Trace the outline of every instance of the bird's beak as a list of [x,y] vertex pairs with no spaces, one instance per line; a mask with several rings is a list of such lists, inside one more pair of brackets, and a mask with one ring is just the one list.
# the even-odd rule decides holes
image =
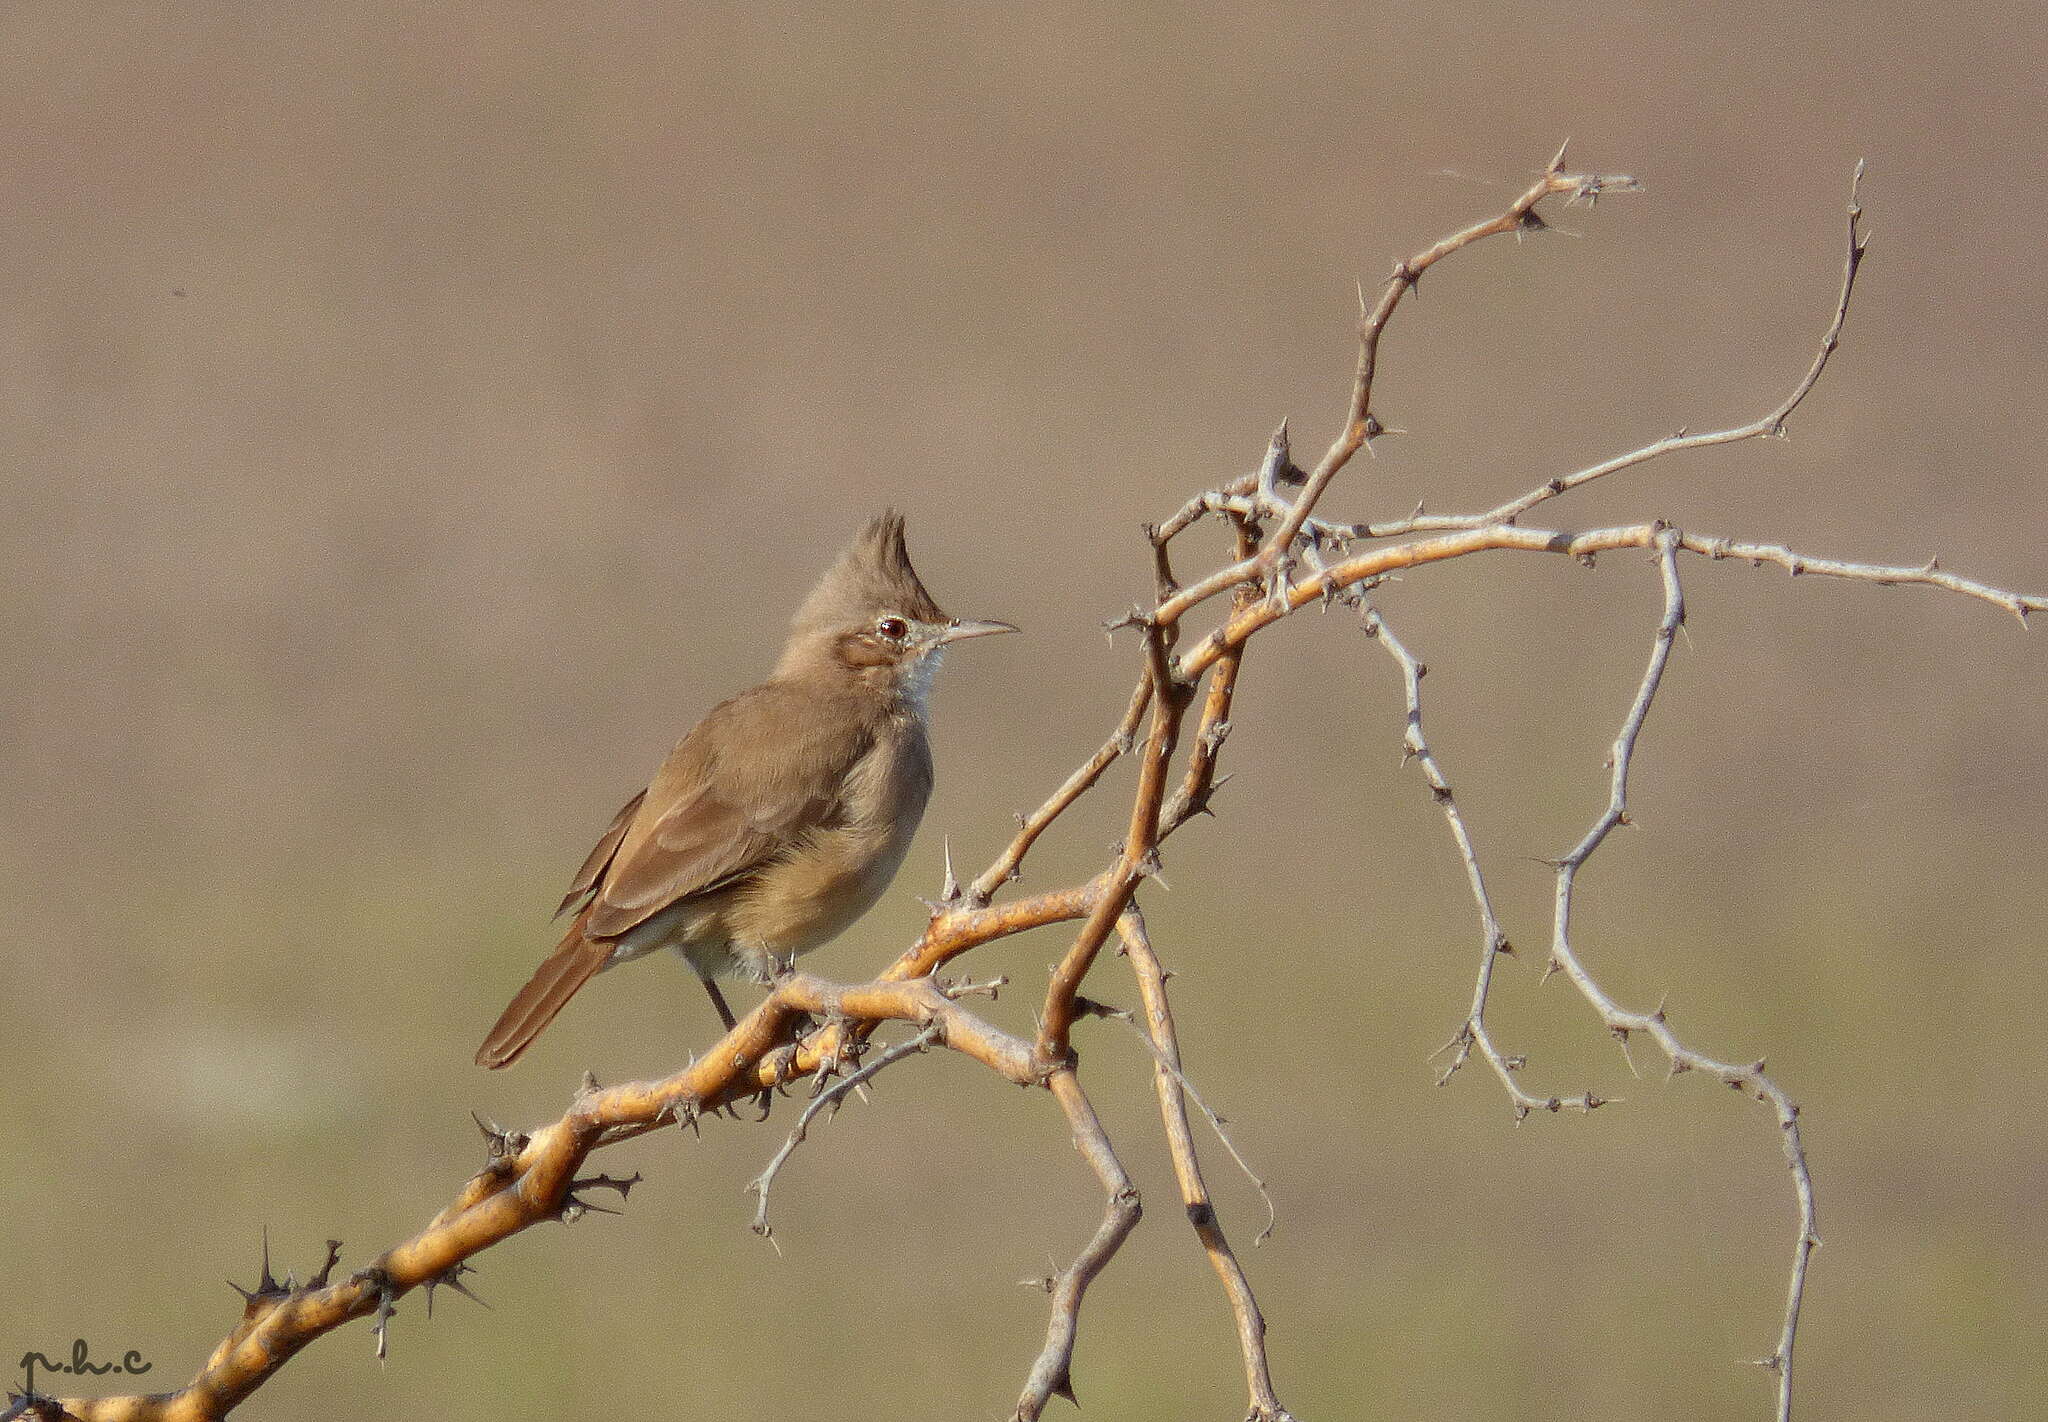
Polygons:
[[997,634],[1019,632],[1018,628],[1006,622],[991,620],[955,620],[935,640],[935,645],[943,645],[960,640]]

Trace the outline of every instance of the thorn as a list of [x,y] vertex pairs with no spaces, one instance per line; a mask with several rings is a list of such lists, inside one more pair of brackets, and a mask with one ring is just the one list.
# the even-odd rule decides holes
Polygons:
[[387,1358],[388,1332],[389,1321],[395,1314],[395,1294],[389,1274],[380,1268],[369,1267],[351,1276],[351,1282],[361,1282],[376,1292],[378,1302],[373,1329],[375,1337],[374,1355],[381,1363]]
[[375,1339],[375,1356],[382,1364],[388,1357],[388,1328],[391,1318],[395,1316],[395,1296],[388,1284],[379,1292],[379,1304],[374,1327]]
[[1171,892],[1171,887],[1163,874],[1163,865],[1157,847],[1155,846],[1146,851],[1136,866],[1140,874],[1151,879],[1160,884],[1161,888]]
[[962,895],[962,889],[956,875],[950,852],[950,840],[948,836],[942,842],[944,869],[941,892],[941,899],[943,903],[950,905],[957,902]]
[[1561,175],[1564,171],[1564,164],[1571,140],[1569,136],[1562,143],[1548,166],[1547,171],[1552,177]]
[[253,1316],[265,1304],[288,1295],[291,1291],[273,1276],[267,1225],[262,1229],[261,1262],[261,1277],[254,1289],[244,1289],[229,1280],[228,1285],[245,1299],[245,1317]]
[[339,1263],[341,1241],[331,1239],[326,1241],[327,1255],[321,1267],[308,1281],[307,1286],[308,1290],[318,1290],[327,1287],[333,1268]]
[[1469,1020],[1460,1026],[1459,1030],[1448,1040],[1423,1060],[1432,1061],[1438,1057],[1450,1052],[1469,1047],[1474,1039]]
[[623,1202],[632,1186],[641,1182],[642,1177],[637,1172],[632,1177],[616,1178],[605,1175],[573,1180],[566,1194],[566,1199],[557,1216],[564,1224],[574,1223],[586,1213],[593,1212],[614,1215],[622,1214],[620,1210],[598,1205],[581,1197],[577,1191],[603,1187],[617,1190]]
[[472,1117],[485,1138],[487,1149],[487,1169],[515,1156],[527,1146],[529,1138],[525,1133],[506,1129],[472,1111]]
[[622,1200],[628,1196],[632,1187],[642,1182],[643,1178],[637,1171],[632,1177],[616,1178],[601,1174],[595,1177],[579,1179],[572,1182],[571,1190],[594,1188],[611,1188],[618,1192]]
[[445,1286],[487,1309],[491,1306],[460,1281],[461,1274],[477,1271],[465,1262],[459,1261],[441,1274],[424,1282],[422,1286],[425,1294],[427,1315],[430,1320],[433,1316],[434,1292],[438,1287]]
[[1105,632],[1113,638],[1115,632],[1127,627],[1143,628],[1149,625],[1149,616],[1142,607],[1134,604],[1129,611],[1103,624]]

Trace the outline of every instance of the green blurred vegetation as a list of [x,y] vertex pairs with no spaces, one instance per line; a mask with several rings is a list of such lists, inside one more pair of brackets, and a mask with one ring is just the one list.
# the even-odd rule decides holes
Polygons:
[[[938,694],[939,792],[898,890],[816,967],[853,977],[912,936],[942,852],[977,865],[1114,720],[1135,656],[1097,630],[1149,580],[1136,526],[1250,464],[1280,414],[1315,448],[1349,378],[1352,281],[1507,199],[1570,133],[1580,165],[1642,173],[1650,195],[1557,216],[1572,237],[1481,247],[1434,274],[1385,347],[1381,410],[1399,428],[1331,499],[1346,516],[1479,506],[1630,443],[1767,409],[1804,366],[1834,293],[1848,167],[1866,155],[1874,250],[1844,351],[1792,438],[1651,467],[1558,511],[1576,525],[1652,517],[1849,556],[1944,564],[2040,591],[2043,254],[2039,7],[1763,6],[1116,7],[484,6],[24,3],[4,19],[1,424],[0,855],[9,1082],[0,1099],[0,1352],[138,1349],[175,1386],[230,1325],[262,1235],[303,1275],[335,1236],[353,1266],[427,1219],[482,1157],[467,1112],[532,1124],[561,1109],[578,1077],[659,1073],[710,1036],[701,993],[660,963],[600,981],[514,1073],[475,1071],[474,1041],[551,938],[544,918],[594,833],[698,713],[760,672],[802,585],[865,513],[906,506],[919,567],[945,606],[1028,629],[950,668]],[[1504,558],[1433,570],[1387,591],[1386,613],[1430,665],[1431,726],[1523,953],[1500,982],[1496,1025],[1544,1081],[1626,1100],[1594,1116],[1522,1124],[1477,1070],[1437,1090],[1428,1056],[1456,1028],[1477,946],[1456,858],[1415,773],[1400,768],[1393,668],[1341,617],[1278,629],[1251,658],[1219,819],[1188,831],[1147,909],[1175,981],[1192,1072],[1275,1190],[1281,1231],[1249,1257],[1284,1397],[1300,1416],[1761,1417],[1793,1216],[1768,1122],[1721,1088],[1629,1067],[1541,965],[1552,856],[1586,823],[1657,613],[1649,568]],[[2044,650],[1979,604],[1688,563],[1691,624],[1643,747],[1635,819],[1586,876],[1580,948],[1613,988],[1727,1057],[1762,1055],[1803,1104],[1823,1215],[1802,1359],[1807,1418],[2013,1418],[2048,1396],[2039,1220],[2048,1174],[2040,1130]],[[531,1233],[479,1260],[492,1309],[404,1302],[382,1369],[361,1326],[314,1346],[249,1405],[251,1417],[528,1414],[764,1418],[826,1405],[908,1419],[1001,1415],[1043,1333],[1040,1276],[1092,1230],[1100,1205],[1050,1106],[947,1058],[904,1066],[803,1148],[777,1190],[779,1256],[748,1234],[742,1193],[788,1122],[635,1143],[606,1163],[648,1175],[625,1216]],[[1224,1307],[1174,1205],[1139,1046],[1107,1024],[1082,1042],[1105,1114],[1154,1209],[1090,1299],[1075,1380],[1090,1417],[1234,1417],[1239,1384]],[[1091,871],[1119,830],[1105,802],[1033,855],[1028,886]],[[1021,984],[995,1011],[1023,1025],[1056,937],[998,944],[974,961]],[[1260,1211],[1218,1156],[1210,1173],[1241,1245]]]

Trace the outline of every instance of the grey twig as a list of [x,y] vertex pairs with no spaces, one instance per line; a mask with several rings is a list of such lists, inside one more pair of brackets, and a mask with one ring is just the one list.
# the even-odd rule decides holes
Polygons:
[[1051,1308],[1046,1342],[1032,1367],[1014,1413],[1015,1422],[1036,1422],[1052,1396],[1077,1401],[1071,1378],[1071,1366],[1078,1329],[1080,1307],[1090,1283],[1110,1261],[1143,1215],[1139,1192],[1117,1158],[1107,1136],[1071,1065],[1052,1072],[1047,1083],[1067,1116],[1077,1150],[1085,1157],[1106,1192],[1104,1216],[1097,1230],[1072,1263],[1050,1280]]
[[1777,1422],[1789,1422],[1792,1410],[1795,1345],[1810,1255],[1819,1244],[1814,1190],[1800,1135],[1798,1107],[1764,1072],[1764,1062],[1741,1064],[1715,1060],[1684,1043],[1671,1028],[1662,1009],[1645,1013],[1623,1009],[1584,966],[1571,944],[1570,927],[1577,873],[1616,827],[1627,822],[1628,778],[1640,734],[1665,672],[1675,637],[1684,619],[1684,601],[1675,559],[1682,535],[1667,529],[1658,539],[1659,566],[1665,592],[1665,607],[1645,674],[1611,750],[1608,803],[1580,841],[1557,864],[1550,966],[1571,981],[1609,1030],[1624,1042],[1635,1032],[1649,1036],[1667,1056],[1673,1072],[1701,1071],[1765,1104],[1774,1114],[1786,1163],[1792,1177],[1799,1228],[1788,1276],[1786,1303],[1777,1347],[1762,1363],[1777,1374]]
[[1786,421],[1815,387],[1838,348],[1868,240],[1860,226],[1862,215],[1858,194],[1865,164],[1859,159],[1853,173],[1847,213],[1847,240],[1838,298],[1816,354],[1803,376],[1780,403],[1758,419],[1735,426],[1692,434],[1684,429],[1657,441],[1549,481],[1483,513],[1452,516],[1417,516],[1384,524],[1357,525],[1344,531],[1354,538],[1402,537],[1418,532],[1459,530],[1513,522],[1536,506],[1595,481],[1678,452],[1785,434]]
[[1524,1063],[1501,1052],[1486,1025],[1485,1010],[1497,959],[1513,950],[1493,906],[1475,845],[1451,786],[1428,741],[1424,725],[1421,683],[1428,669],[1397,636],[1376,607],[1367,602],[1360,607],[1364,629],[1394,660],[1402,673],[1406,703],[1406,719],[1401,753],[1418,764],[1453,836],[1479,916],[1481,946],[1474,990],[1467,1016],[1445,1049],[1451,1058],[1437,1080],[1441,1087],[1478,1051],[1495,1074],[1521,1114],[1533,1109],[1554,1109],[1556,1103],[1524,1091],[1513,1074]]
[[831,1085],[808,1100],[789,1135],[762,1172],[748,1187],[758,1198],[752,1230],[780,1250],[774,1239],[769,1219],[769,1195],[777,1175],[798,1146],[805,1140],[810,1124],[823,1111],[834,1108],[850,1093],[861,1087],[888,1066],[925,1050],[943,1036],[943,1027],[936,1022],[926,1026],[914,1036],[882,1051],[849,1075],[836,1079]]

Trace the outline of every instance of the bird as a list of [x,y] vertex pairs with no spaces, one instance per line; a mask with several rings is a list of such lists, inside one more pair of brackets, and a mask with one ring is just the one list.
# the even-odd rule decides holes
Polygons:
[[869,910],[892,883],[920,821],[935,779],[928,735],[930,686],[947,647],[964,640],[1019,630],[1005,621],[953,619],[934,602],[909,561],[902,515],[890,509],[871,519],[820,578],[794,614],[783,649],[768,680],[715,706],[672,750],[647,787],[625,803],[577,872],[555,916],[573,915],[563,939],[507,1006],[476,1052],[476,1063],[497,1070],[515,1062],[583,986],[609,968],[667,948],[681,956],[703,983],[726,1031],[736,1023],[716,980],[727,976],[769,983],[801,955],[835,938]]

